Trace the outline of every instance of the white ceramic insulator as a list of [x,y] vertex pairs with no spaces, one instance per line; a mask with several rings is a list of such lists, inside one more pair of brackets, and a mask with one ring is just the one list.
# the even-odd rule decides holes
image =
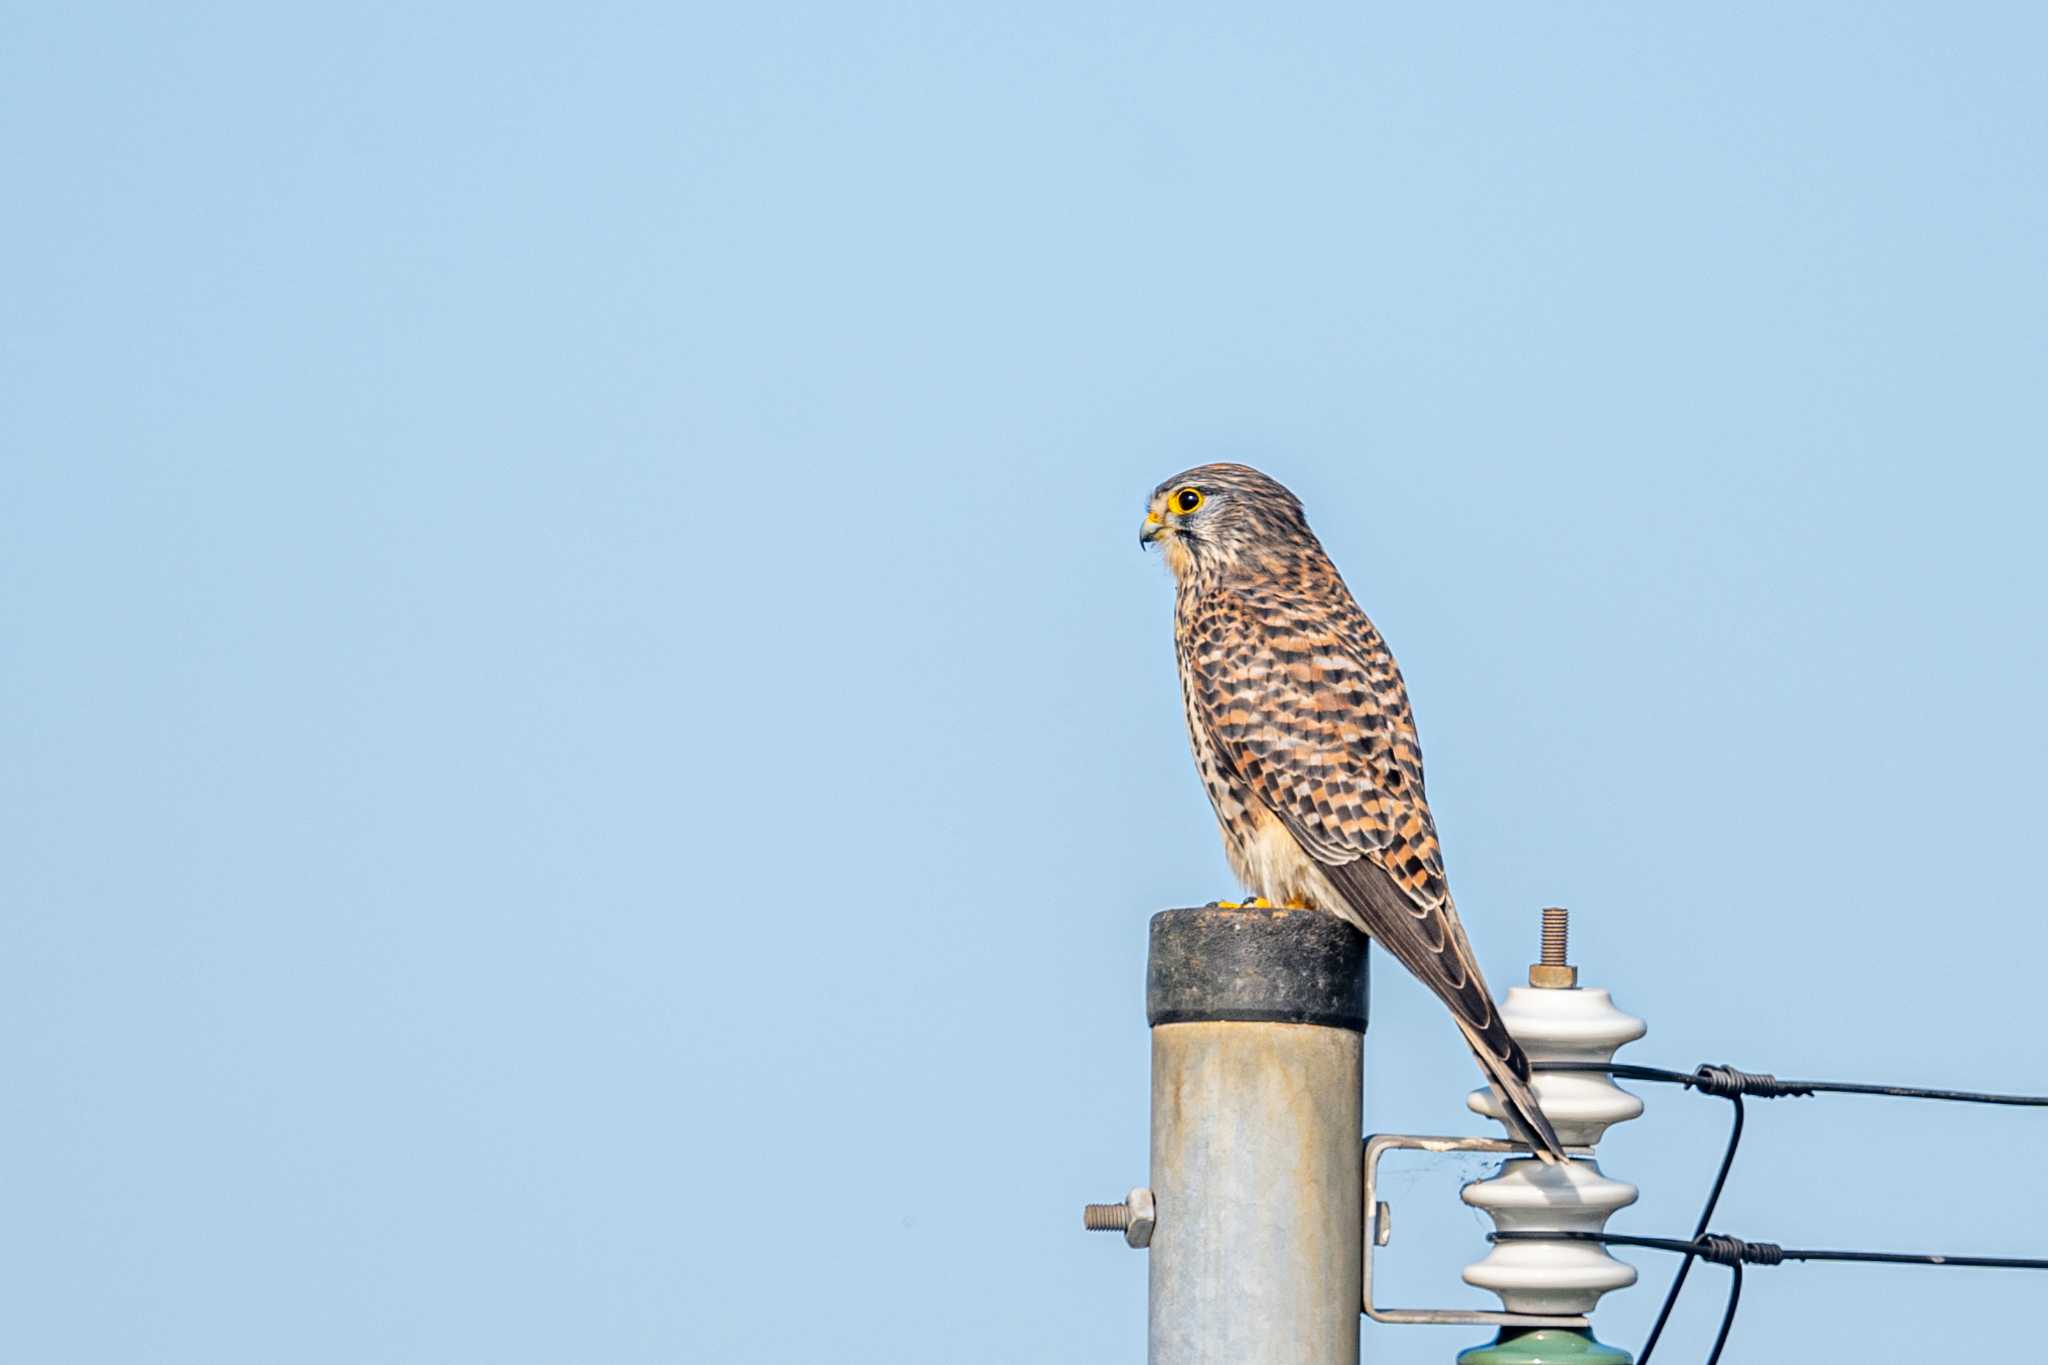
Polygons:
[[[1529,1157],[1509,1160],[1498,1176],[1466,1186],[1461,1197],[1492,1216],[1499,1230],[1523,1232],[1602,1231],[1611,1213],[1636,1201],[1637,1187],[1605,1177],[1591,1159],[1550,1165]],[[1595,1243],[1561,1240],[1498,1242],[1484,1259],[1463,1271],[1468,1283],[1498,1293],[1507,1311],[1548,1315],[1589,1313],[1603,1293],[1635,1283],[1636,1271]],[[1501,1018],[1532,1061],[1609,1062],[1619,1047],[1644,1035],[1645,1022],[1616,1008],[1607,989],[1518,987],[1510,989]],[[1644,1103],[1598,1072],[1536,1072],[1532,1082],[1538,1104],[1564,1144],[1583,1147],[1597,1143],[1611,1125],[1640,1116]],[[1497,1121],[1503,1114],[1491,1088],[1471,1092],[1468,1107]]]
[[[1635,1283],[1637,1270],[1613,1258],[1597,1243],[1570,1241],[1498,1242],[1486,1258],[1462,1271],[1466,1282],[1498,1294],[1509,1312],[1555,1315],[1589,1313],[1602,1294]],[[1465,1186],[1461,1198],[1488,1213],[1501,1231],[1601,1231],[1612,1212],[1633,1203],[1639,1195],[1636,1186],[1606,1178],[1590,1159],[1550,1166],[1534,1159],[1514,1159],[1494,1178]]]
[[[1501,1009],[1502,1019],[1531,1061],[1610,1061],[1618,1047],[1645,1035],[1645,1022],[1614,1007],[1608,990],[1601,988],[1557,989],[1513,987]],[[1599,1073],[1537,1072],[1532,1080],[1537,1102],[1562,1142],[1568,1145],[1596,1144],[1609,1126],[1642,1114],[1643,1102]],[[1468,1108],[1499,1121],[1503,1113],[1490,1087],[1469,1094]]]

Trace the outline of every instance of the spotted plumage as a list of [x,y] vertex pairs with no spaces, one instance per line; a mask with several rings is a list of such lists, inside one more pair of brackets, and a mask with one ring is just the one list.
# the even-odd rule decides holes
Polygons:
[[1425,786],[1416,726],[1398,666],[1306,523],[1299,501],[1279,483],[1246,465],[1214,464],[1188,470],[1155,489],[1140,541],[1161,544],[1176,580],[1175,635],[1185,713],[1196,764],[1218,817],[1231,865],[1250,893],[1273,902],[1310,905],[1350,920],[1414,974],[1447,1005],[1515,1124],[1546,1159],[1563,1155],[1530,1090],[1528,1064],[1494,1007],[1451,900]]

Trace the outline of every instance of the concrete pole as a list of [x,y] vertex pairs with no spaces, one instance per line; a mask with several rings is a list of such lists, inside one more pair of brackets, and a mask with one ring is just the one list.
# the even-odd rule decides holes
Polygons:
[[1342,921],[1316,911],[1201,909],[1163,911],[1151,920],[1147,1009],[1152,1030],[1151,1185],[1157,1215],[1149,1246],[1149,1365],[1358,1365],[1361,1306],[1362,1043],[1368,1016],[1367,939]]

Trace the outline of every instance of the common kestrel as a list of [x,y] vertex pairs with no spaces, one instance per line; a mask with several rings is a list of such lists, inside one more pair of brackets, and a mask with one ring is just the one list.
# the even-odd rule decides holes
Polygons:
[[1181,473],[1154,489],[1140,541],[1161,546],[1176,581],[1175,638],[1186,719],[1197,766],[1216,812],[1230,864],[1251,895],[1275,905],[1313,907],[1347,919],[1393,956],[1447,1005],[1517,1130],[1545,1160],[1563,1159],[1563,1149],[1530,1090],[1528,1061],[1499,1018],[1450,896],[1424,783],[1417,732],[1399,668],[1377,630],[1355,601],[1307,523],[1299,500],[1276,480],[1241,464],[1210,464]]

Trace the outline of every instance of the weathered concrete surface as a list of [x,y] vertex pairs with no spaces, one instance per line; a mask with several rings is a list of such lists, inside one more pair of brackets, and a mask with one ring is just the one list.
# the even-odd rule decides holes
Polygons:
[[1157,1202],[1157,1224],[1150,1247],[1149,1365],[1356,1365],[1359,1359],[1361,1256],[1362,1035],[1349,1029],[1311,1024],[1235,1022],[1162,1023],[1152,1029],[1151,1185]]

